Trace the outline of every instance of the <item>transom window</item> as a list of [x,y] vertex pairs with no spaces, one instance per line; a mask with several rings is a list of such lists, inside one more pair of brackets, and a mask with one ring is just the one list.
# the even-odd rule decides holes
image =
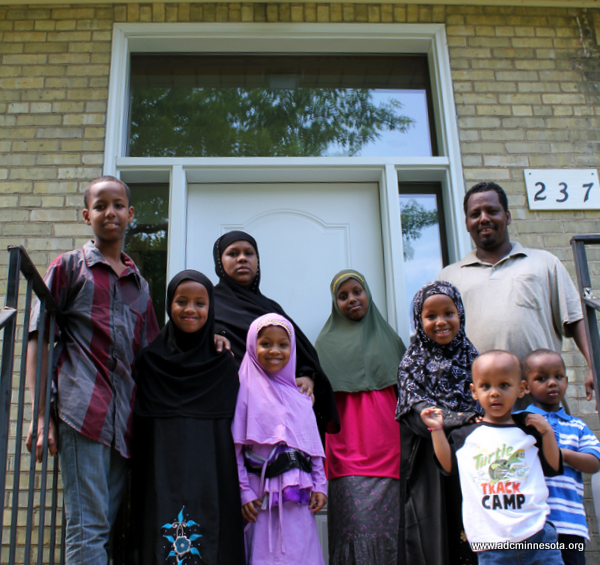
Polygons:
[[133,157],[218,157],[429,156],[437,154],[432,116],[427,56],[385,55],[228,55],[224,54],[182,55],[132,54],[131,59],[131,106],[127,154]]

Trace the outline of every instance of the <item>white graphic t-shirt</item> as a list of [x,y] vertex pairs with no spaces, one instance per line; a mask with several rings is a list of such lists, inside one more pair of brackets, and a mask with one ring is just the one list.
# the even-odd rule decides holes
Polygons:
[[533,428],[524,426],[525,413],[513,414],[516,424],[507,426],[484,423],[470,425],[455,430],[448,436],[453,453],[453,472],[458,468],[463,500],[462,513],[466,536],[470,543],[485,542],[517,542],[525,540],[543,528],[549,511],[547,502],[548,492],[544,477],[559,474],[549,466],[543,455],[541,435]]

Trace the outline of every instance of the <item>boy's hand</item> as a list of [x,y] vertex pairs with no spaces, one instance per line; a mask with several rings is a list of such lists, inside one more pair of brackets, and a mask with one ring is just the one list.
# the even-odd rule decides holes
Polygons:
[[242,514],[244,519],[249,522],[256,522],[259,511],[262,505],[260,501],[257,499],[242,505]]
[[421,418],[425,425],[432,428],[439,428],[443,426],[443,419],[442,410],[438,408],[434,407],[428,407],[421,411]]
[[230,351],[231,344],[229,340],[225,337],[219,334],[214,334],[214,342],[217,352],[220,353],[225,350]]
[[546,419],[540,414],[529,414],[526,418],[525,423],[527,426],[531,426],[537,429],[540,434],[543,435],[549,432],[553,434],[552,428]]
[[314,492],[314,490],[311,494],[311,498],[310,500],[309,507],[312,513],[316,513],[324,507],[327,501],[326,495],[320,492]]
[[[38,418],[38,429],[35,452],[36,462],[42,462],[43,455],[44,429],[44,415],[40,414]],[[57,451],[57,434],[56,425],[53,418],[50,417],[49,422],[48,449],[51,456],[55,455]],[[26,446],[30,454],[32,450],[33,428],[33,421],[31,421],[29,427],[26,440]]]

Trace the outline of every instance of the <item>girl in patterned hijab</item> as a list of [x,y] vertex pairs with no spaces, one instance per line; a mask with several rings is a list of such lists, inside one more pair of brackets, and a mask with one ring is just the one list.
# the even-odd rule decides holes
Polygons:
[[[413,341],[400,363],[398,377],[399,397],[396,415],[397,419],[408,412],[416,403],[425,402],[453,412],[474,411],[475,403],[470,392],[471,374],[471,364],[478,354],[476,349],[466,336],[465,329],[465,313],[460,293],[453,285],[445,281],[436,281],[426,285],[419,290],[414,297],[413,316],[416,333]],[[435,312],[428,310],[427,305],[436,302],[454,309],[455,315],[454,322],[446,320],[440,329],[450,333],[445,334],[433,327],[430,333],[428,319],[424,315],[431,317]],[[444,307],[441,314],[445,315]]]
[[434,405],[444,411],[444,432],[471,422],[482,410],[473,399],[470,390],[472,363],[478,353],[465,334],[465,314],[459,291],[447,281],[437,281],[426,285],[415,295],[413,313],[416,333],[399,366],[398,381],[399,396],[396,417],[401,426],[400,510],[399,563],[426,563],[430,565],[447,565],[476,563],[476,556],[471,552],[462,529],[460,486],[457,477],[445,477],[438,471],[433,455],[431,434],[420,418],[421,410]]

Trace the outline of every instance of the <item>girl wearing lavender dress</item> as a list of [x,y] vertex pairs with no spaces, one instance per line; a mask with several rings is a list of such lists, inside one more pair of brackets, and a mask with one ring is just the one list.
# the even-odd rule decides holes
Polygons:
[[248,331],[245,354],[239,371],[240,387],[232,429],[238,466],[243,516],[247,522],[246,535],[247,563],[253,565],[273,564],[292,565],[324,565],[314,516],[326,503],[326,481],[323,463],[324,454],[310,397],[301,393],[296,386],[296,347],[294,327],[285,317],[274,313],[261,316],[252,323]]

